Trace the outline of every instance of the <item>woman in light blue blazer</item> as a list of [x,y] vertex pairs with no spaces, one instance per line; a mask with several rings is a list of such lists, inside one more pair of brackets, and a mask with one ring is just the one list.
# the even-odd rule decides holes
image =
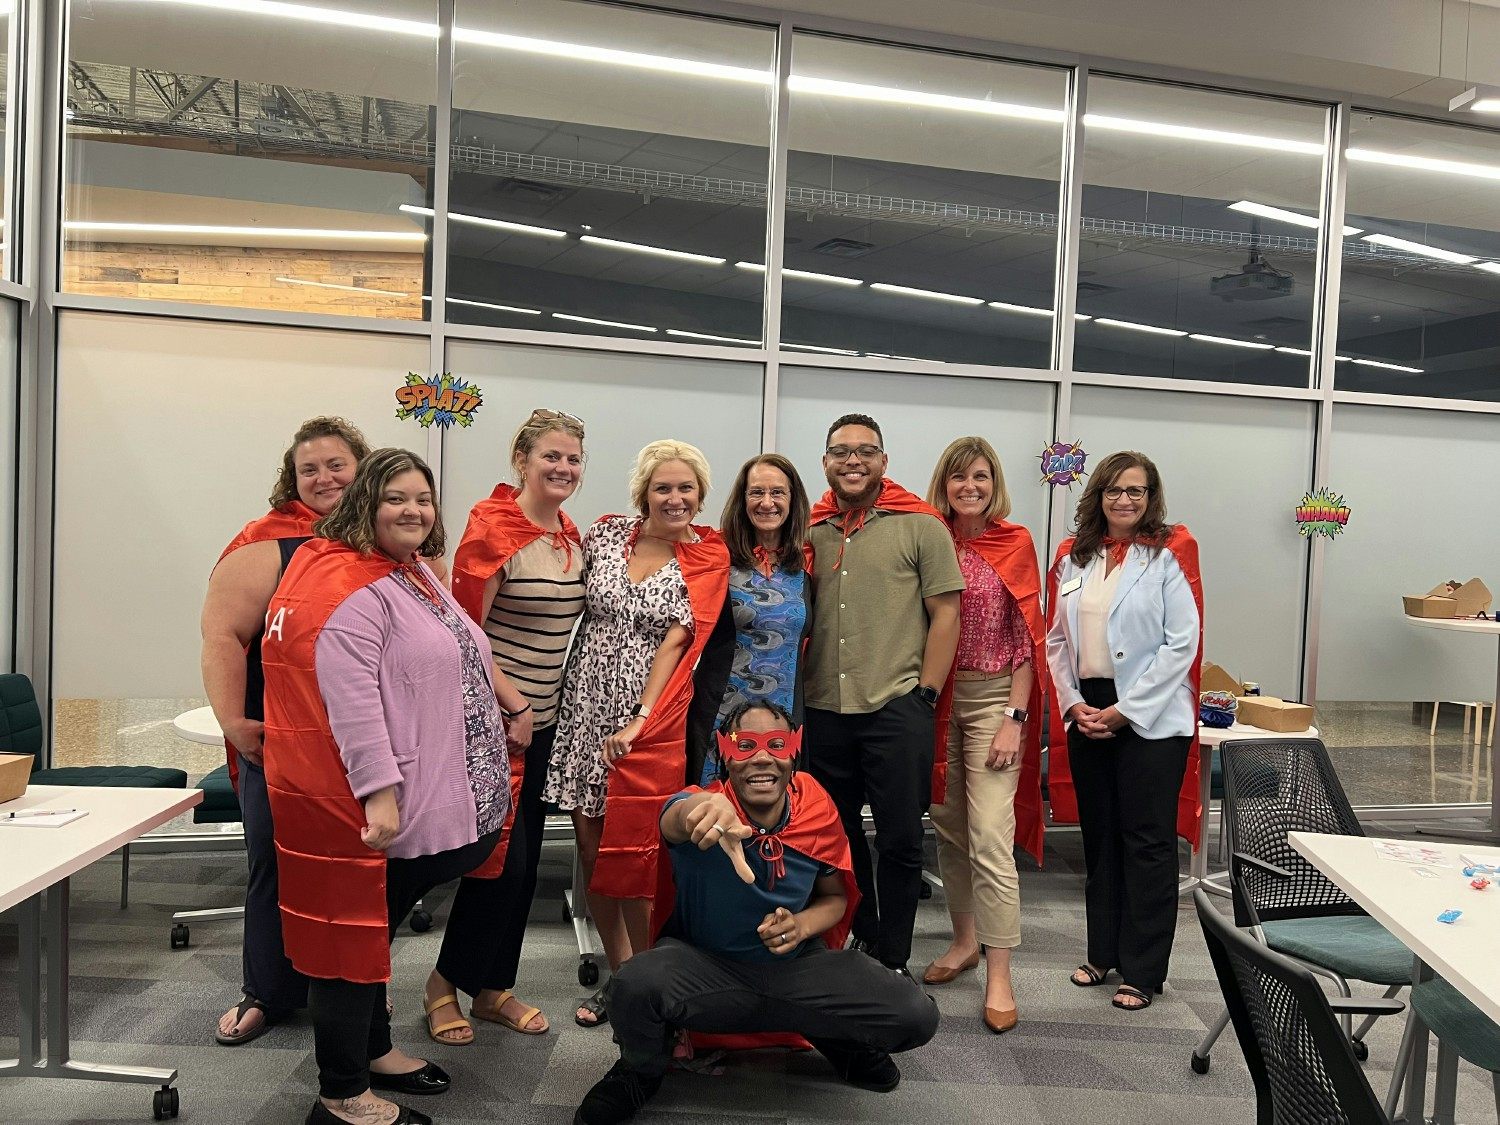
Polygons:
[[1147,1008],[1165,980],[1176,921],[1178,801],[1197,720],[1197,696],[1193,681],[1202,641],[1196,544],[1183,527],[1166,524],[1163,487],[1156,466],[1143,454],[1127,451],[1107,456],[1093,473],[1077,507],[1075,538],[1061,545],[1051,602],[1047,654],[1058,710],[1067,721],[1066,758],[1072,779],[1086,860],[1087,960],[1070,978],[1079,987],[1099,986],[1116,967],[1123,978],[1111,1002],[1128,1012]]

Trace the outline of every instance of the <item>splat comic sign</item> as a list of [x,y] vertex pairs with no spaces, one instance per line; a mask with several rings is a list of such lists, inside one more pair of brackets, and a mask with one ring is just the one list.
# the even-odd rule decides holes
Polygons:
[[427,377],[414,373],[409,373],[404,384],[395,390],[398,407],[396,414],[397,419],[415,418],[422,427],[427,428],[434,424],[446,428],[456,423],[463,428],[472,425],[474,414],[482,404],[482,395],[477,385],[458,381],[449,373]]

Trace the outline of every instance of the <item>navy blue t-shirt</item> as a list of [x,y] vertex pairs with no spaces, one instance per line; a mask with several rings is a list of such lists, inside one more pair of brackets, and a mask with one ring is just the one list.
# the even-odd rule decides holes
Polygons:
[[[773,954],[763,943],[756,927],[779,906],[795,913],[805,909],[811,899],[817,877],[838,871],[792,849],[784,848],[782,856],[785,871],[769,890],[771,863],[761,855],[760,845],[764,830],[758,830],[743,843],[745,857],[756,878],[754,884],[743,884],[724,848],[717,845],[703,851],[690,841],[668,846],[676,887],[675,907],[663,933],[711,953],[736,961],[773,961],[796,953]],[[781,822],[771,831],[780,832],[786,825],[791,803],[789,799]],[[684,791],[668,801],[662,812],[692,793]]]

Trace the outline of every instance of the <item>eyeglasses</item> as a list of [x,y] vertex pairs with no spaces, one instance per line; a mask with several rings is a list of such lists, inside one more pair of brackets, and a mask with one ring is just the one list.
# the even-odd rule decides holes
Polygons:
[[881,447],[873,445],[862,445],[857,447],[836,446],[825,449],[825,453],[827,457],[837,462],[846,460],[852,455],[863,461],[873,460],[884,451]]
[[533,410],[528,421],[550,421],[567,420],[576,423],[581,429],[584,425],[584,421],[576,415],[562,411],[545,408],[538,408]]
[[1111,501],[1117,500],[1123,495],[1134,501],[1139,501],[1145,498],[1151,490],[1146,487],[1134,486],[1122,488],[1112,486],[1101,490],[1104,498]]
[[794,731],[781,730],[764,732],[741,732],[719,733],[717,737],[721,755],[725,760],[738,762],[749,761],[763,749],[777,760],[790,760],[799,752],[801,744],[801,730]]
[[745,495],[749,501],[758,503],[768,497],[775,502],[784,502],[788,499],[790,494],[788,490],[780,487],[773,487],[769,489],[761,488],[747,488]]

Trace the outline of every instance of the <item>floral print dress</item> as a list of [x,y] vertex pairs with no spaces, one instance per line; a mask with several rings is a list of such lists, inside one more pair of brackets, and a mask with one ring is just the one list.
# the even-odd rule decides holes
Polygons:
[[604,739],[624,726],[639,700],[657,650],[674,624],[692,627],[693,617],[686,584],[675,557],[639,584],[631,581],[628,572],[628,552],[642,520],[617,515],[600,520],[584,535],[583,546],[587,606],[566,665],[556,735],[542,799],[564,810],[580,809],[587,816],[604,816],[608,774],[601,752]]

